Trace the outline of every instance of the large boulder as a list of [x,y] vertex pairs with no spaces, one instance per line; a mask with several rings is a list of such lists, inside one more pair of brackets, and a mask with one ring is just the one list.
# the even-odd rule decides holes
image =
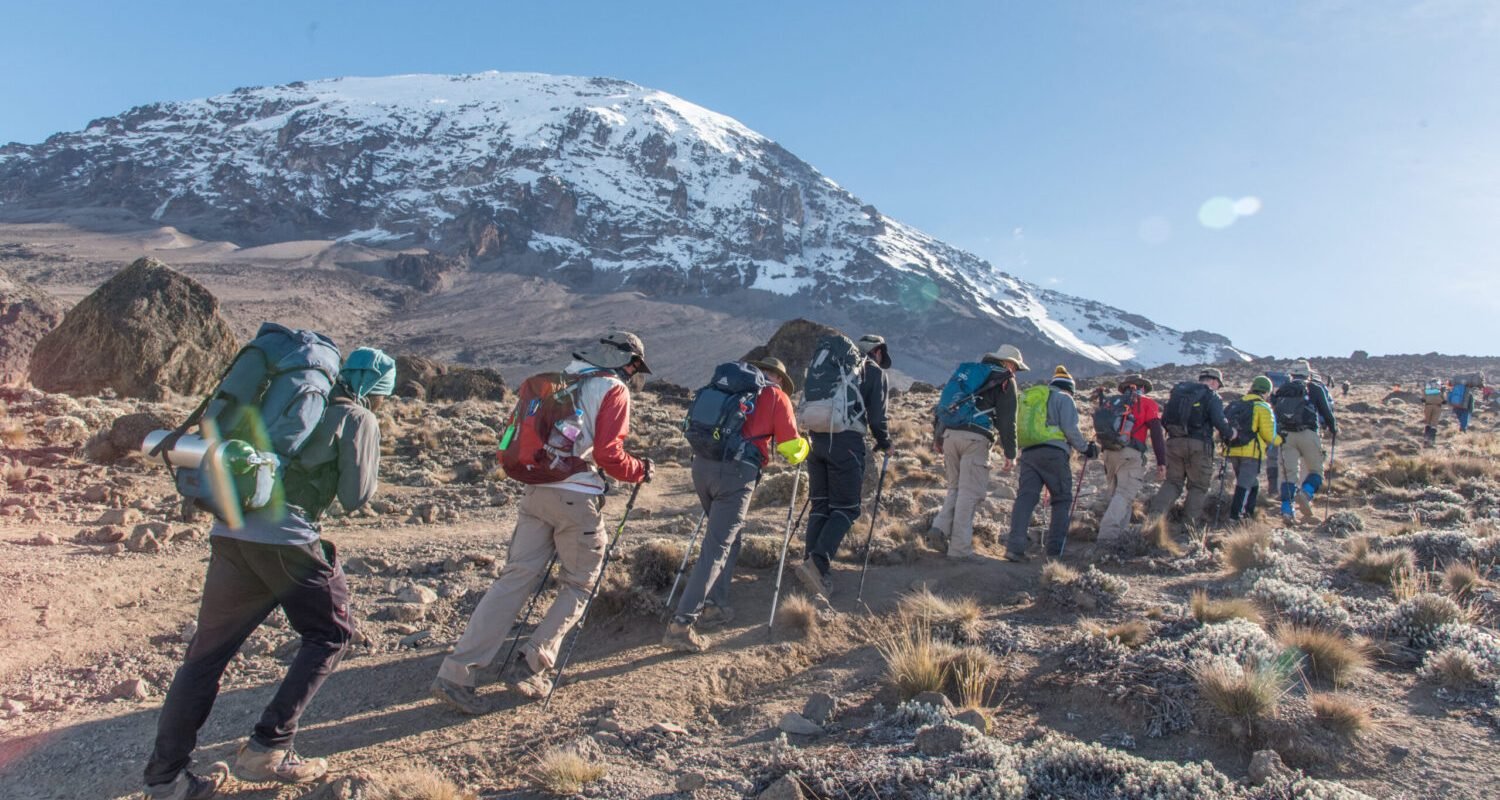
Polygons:
[[64,319],[64,312],[61,306],[48,295],[0,268],[0,385],[17,385],[26,382],[28,367],[35,345]]
[[824,335],[841,333],[841,331],[826,325],[799,318],[784,323],[765,345],[754,348],[744,356],[743,360],[755,360],[770,357],[779,358],[787,368],[788,373],[800,388],[817,342]]
[[415,399],[456,401],[473,400],[504,401],[507,390],[503,377],[498,371],[488,368],[471,368],[446,364],[420,356],[398,355],[396,360],[398,384],[395,391],[398,396]]
[[37,343],[31,356],[30,371],[32,383],[45,391],[90,396],[108,388],[123,396],[160,400],[172,393],[194,395],[212,390],[222,371],[238,350],[236,338],[220,312],[218,301],[206,288],[154,258],[141,258],[116,274],[67,313],[61,324]]

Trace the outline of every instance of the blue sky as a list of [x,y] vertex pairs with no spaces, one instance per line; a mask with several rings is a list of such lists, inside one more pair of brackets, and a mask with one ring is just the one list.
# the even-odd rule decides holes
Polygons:
[[[515,70],[618,77],[668,91],[738,119],[773,138],[878,208],[1044,286],[1103,300],[1178,328],[1221,331],[1252,352],[1281,355],[1432,351],[1496,354],[1500,295],[1500,3],[1483,0],[1244,2],[814,2],[360,2],[3,2],[7,33],[0,51],[0,141],[34,142],[141,103],[208,96],[239,87],[335,76]],[[1225,214],[1230,200],[1254,215]]]

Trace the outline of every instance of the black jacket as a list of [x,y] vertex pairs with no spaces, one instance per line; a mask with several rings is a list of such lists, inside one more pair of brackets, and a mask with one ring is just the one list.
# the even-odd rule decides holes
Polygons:
[[860,390],[865,412],[865,421],[870,433],[874,437],[877,448],[886,449],[890,446],[887,410],[888,380],[884,370],[871,360],[866,358],[860,379]]

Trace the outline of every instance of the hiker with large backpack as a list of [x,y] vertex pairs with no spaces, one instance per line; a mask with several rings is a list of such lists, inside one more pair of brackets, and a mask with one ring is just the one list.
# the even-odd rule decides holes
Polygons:
[[1012,472],[1017,453],[1016,436],[1017,393],[1014,374],[1027,369],[1018,348],[1008,344],[983,356],[980,361],[960,364],[943,389],[934,412],[934,448],[943,456],[947,482],[947,495],[927,534],[927,541],[936,549],[945,549],[948,558],[969,559],[974,558],[973,527],[976,508],[988,492],[991,450],[998,438],[1004,453],[1002,473]]
[[232,772],[248,782],[307,783],[327,773],[326,759],[302,759],[292,747],[299,719],[329,674],[334,670],[353,635],[349,612],[349,590],[336,547],[321,537],[319,519],[336,498],[347,512],[361,508],[376,491],[380,449],[379,423],[372,410],[395,389],[395,361],[370,347],[355,350],[339,369],[337,348],[324,336],[268,323],[239,355],[200,412],[198,421],[258,440],[246,442],[277,461],[277,502],[254,508],[237,508],[237,526],[222,517],[211,527],[209,560],[195,632],[163,702],[153,750],[144,772],[147,797],[196,800],[213,797],[229,770],[220,763],[210,775],[200,777],[187,770],[197,737],[215,701],[223,672],[250,634],[278,607],[301,639],[283,681],[246,742],[239,748]]
[[891,453],[887,416],[888,367],[892,364],[885,339],[869,333],[855,342],[837,333],[818,339],[803,384],[803,398],[796,414],[812,445],[807,463],[810,509],[803,560],[795,571],[806,589],[826,601],[832,597],[831,564],[845,536],[861,513],[861,493],[867,457],[865,434],[874,437],[876,452]]
[[728,594],[741,544],[743,526],[754,489],[773,450],[795,467],[805,460],[811,447],[799,436],[790,396],[795,387],[780,360],[769,357],[758,361],[725,363],[717,367],[709,384],[695,392],[683,427],[694,453],[691,470],[693,484],[706,517],[707,527],[699,554],[661,644],[684,652],[701,652],[710,645],[694,628],[725,624],[734,618]]
[[1131,519],[1133,506],[1145,482],[1147,451],[1154,452],[1158,481],[1166,477],[1166,448],[1160,408],[1155,400],[1147,396],[1153,389],[1152,383],[1142,375],[1130,375],[1117,384],[1118,395],[1111,396],[1101,395],[1096,403],[1093,417],[1096,441],[1101,447],[1109,501],[1100,523],[1097,542],[1102,545],[1117,541],[1124,535]]
[[1438,429],[1443,409],[1448,405],[1449,392],[1440,380],[1434,378],[1427,381],[1423,389],[1424,446],[1429,447],[1435,446]]
[[1049,557],[1062,555],[1071,520],[1071,504],[1074,489],[1071,471],[1071,451],[1075,450],[1088,459],[1096,458],[1100,452],[1097,444],[1086,440],[1079,428],[1078,412],[1073,396],[1077,385],[1065,367],[1058,365],[1049,383],[1028,388],[1021,395],[1017,415],[1017,439],[1021,450],[1017,470],[1019,474],[1017,497],[1014,503],[1004,560],[1014,562],[1027,561],[1029,524],[1045,485],[1050,495],[1051,520],[1044,542],[1044,550]]
[[1303,359],[1290,368],[1291,380],[1273,393],[1271,403],[1282,440],[1280,448],[1282,482],[1280,486],[1281,514],[1288,523],[1295,522],[1294,507],[1308,520],[1313,518],[1312,500],[1321,488],[1323,481],[1325,453],[1321,441],[1321,430],[1326,427],[1331,437],[1336,440],[1338,430],[1328,389],[1313,377],[1314,373],[1309,362]]
[[517,622],[517,617],[555,559],[559,571],[557,596],[515,659],[502,667],[502,678],[513,692],[533,700],[549,696],[559,648],[570,629],[576,624],[605,565],[609,537],[603,529],[602,512],[609,479],[634,484],[650,481],[654,470],[651,460],[632,456],[623,446],[629,432],[631,398],[628,383],[634,375],[650,373],[641,340],[633,334],[616,330],[573,352],[573,359],[562,371],[542,373],[524,380],[500,444],[500,462],[508,477],[526,484],[503,570],[479,602],[451,654],[443,661],[430,690],[435,697],[465,714],[484,714],[490,707],[476,694],[477,672],[493,663]]
[[[1280,445],[1274,444],[1267,448],[1265,456],[1265,467],[1267,491],[1268,495],[1275,497],[1279,495]],[[1273,391],[1280,388],[1290,381],[1291,377],[1288,373],[1279,371],[1269,371],[1264,374],[1270,381],[1273,387]],[[1265,396],[1269,403],[1269,395]]]
[[1163,425],[1168,436],[1166,444],[1167,466],[1165,478],[1147,511],[1151,517],[1165,517],[1186,488],[1182,519],[1189,528],[1199,525],[1213,476],[1214,451],[1213,434],[1217,430],[1225,442],[1233,438],[1233,431],[1224,414],[1224,406],[1218,392],[1222,385],[1222,374],[1217,368],[1201,369],[1197,381],[1183,381],[1174,386],[1163,410]]
[[1448,395],[1448,403],[1453,408],[1461,433],[1467,433],[1472,415],[1476,407],[1478,397],[1484,386],[1483,375],[1475,374],[1456,376],[1451,383],[1452,387]]
[[1230,517],[1232,523],[1256,516],[1261,466],[1269,450],[1279,442],[1274,412],[1266,399],[1273,392],[1271,379],[1258,375],[1252,382],[1249,392],[1227,405],[1225,413],[1234,430],[1234,436],[1227,443],[1226,455],[1235,479],[1235,489],[1231,504]]

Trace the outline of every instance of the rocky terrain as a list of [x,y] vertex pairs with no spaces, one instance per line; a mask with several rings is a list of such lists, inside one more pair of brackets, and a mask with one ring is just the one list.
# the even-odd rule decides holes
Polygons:
[[[1079,375],[1136,365],[1223,360],[1242,356],[1225,337],[1204,331],[1180,332],[1107,305],[1043,289],[885,215],[773,141],[732,119],[665,93],[619,80],[507,73],[349,78],[246,89],[202,100],[141,106],[36,144],[0,146],[0,221],[163,238],[190,258],[165,258],[175,265],[212,271],[238,264],[274,265],[295,250],[346,285],[364,285],[390,304],[382,325],[358,329],[361,336],[398,327],[429,356],[506,369],[531,356],[495,310],[551,337],[561,330],[553,299],[515,291],[517,276],[559,284],[570,294],[613,298],[636,293],[677,312],[642,306],[644,333],[672,330],[686,317],[703,326],[726,314],[763,342],[758,324],[808,315],[847,329],[883,329],[905,356],[904,372],[936,381],[966,341],[1010,340],[1043,361],[1070,360]],[[53,267],[18,259],[29,280]],[[0,233],[0,240],[25,249],[36,241]],[[712,364],[699,358],[678,381]]]
[[[1484,798],[1500,793],[1496,562],[1500,559],[1500,435],[1495,408],[1484,408],[1466,437],[1445,417],[1436,449],[1420,448],[1420,410],[1392,388],[1437,373],[1500,368],[1500,361],[1415,357],[1315,360],[1318,369],[1356,384],[1339,406],[1344,431],[1317,521],[1282,529],[1268,505],[1257,524],[1192,536],[1177,530],[1143,529],[1116,551],[1093,548],[1102,471],[1090,464],[1068,553],[1060,563],[1007,564],[995,558],[1014,494],[1012,479],[997,472],[979,518],[980,561],[952,565],[919,538],[943,497],[941,461],[930,449],[927,420],[936,390],[919,383],[892,400],[896,446],[883,496],[863,606],[853,599],[868,516],[861,519],[837,568],[833,610],[817,610],[788,578],[776,628],[766,626],[793,475],[774,467],[758,488],[733,598],[737,614],[703,655],[674,655],[660,647],[662,600],[697,518],[679,426],[688,390],[658,382],[637,393],[631,448],[663,465],[641,496],[569,674],[548,713],[487,686],[502,708],[482,718],[460,718],[425,694],[438,662],[504,559],[518,486],[497,475],[492,451],[508,405],[499,399],[433,400],[440,365],[406,362],[426,384],[382,408],[382,492],[368,508],[329,519],[324,532],[343,552],[361,636],[306,717],[298,749],[333,761],[329,780],[301,789],[230,783],[227,798],[685,798]],[[195,397],[128,398],[112,389],[74,396],[21,387],[0,390],[0,627],[0,795],[9,798],[124,798],[135,792],[162,696],[190,635],[207,552],[205,520],[185,519],[164,470],[130,451],[146,430],[181,419]],[[233,662],[200,746],[205,760],[230,757],[279,679],[296,638],[275,613]],[[774,336],[767,348],[791,361],[808,343],[810,324]],[[1229,366],[1226,389],[1243,388],[1261,365]],[[617,495],[605,510],[612,524],[624,505]],[[1193,370],[1161,370],[1159,386]]]

